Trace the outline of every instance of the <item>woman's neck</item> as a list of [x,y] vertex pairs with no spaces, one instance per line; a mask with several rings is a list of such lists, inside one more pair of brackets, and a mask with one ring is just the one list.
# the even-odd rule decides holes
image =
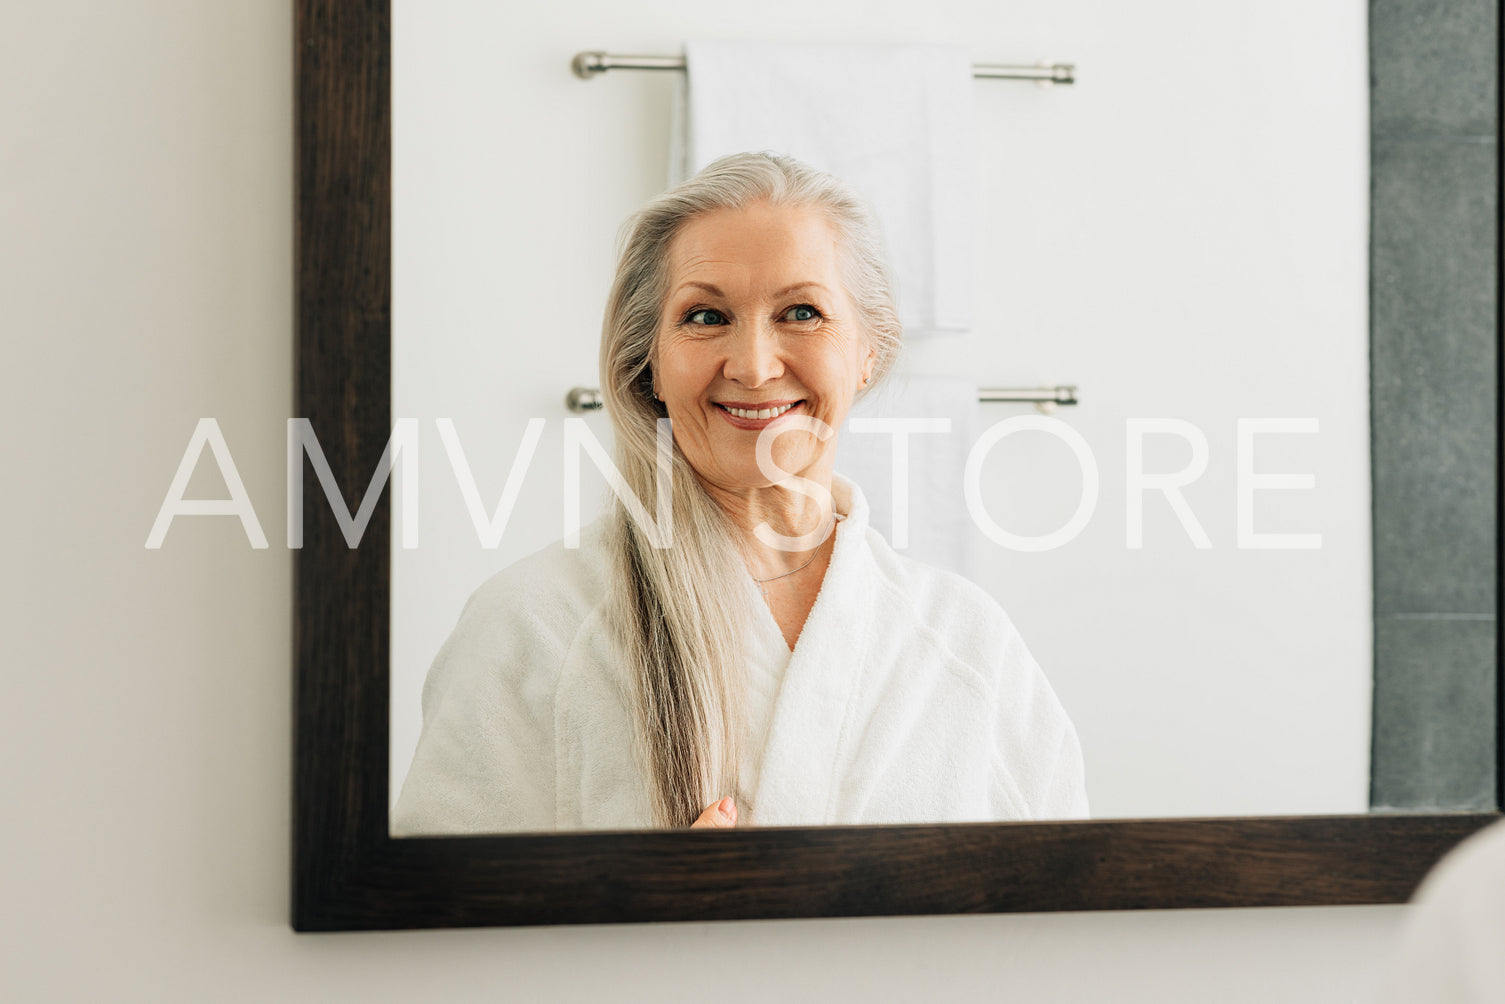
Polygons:
[[815,482],[824,491],[811,491],[802,483],[798,488],[773,486],[749,489],[729,490],[706,486],[730,518],[735,528],[749,569],[755,580],[784,574],[802,566],[827,539],[836,520],[829,476],[823,484]]

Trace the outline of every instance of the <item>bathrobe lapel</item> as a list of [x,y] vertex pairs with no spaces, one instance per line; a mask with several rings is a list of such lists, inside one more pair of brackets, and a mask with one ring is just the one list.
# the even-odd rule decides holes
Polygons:
[[838,526],[833,553],[823,584],[789,661],[774,708],[753,801],[753,820],[761,825],[819,825],[829,818],[834,785],[840,772],[855,706],[859,703],[863,669],[867,662],[863,650],[873,612],[873,582],[866,539],[868,510],[859,490],[839,478],[833,487],[838,509],[849,514]]

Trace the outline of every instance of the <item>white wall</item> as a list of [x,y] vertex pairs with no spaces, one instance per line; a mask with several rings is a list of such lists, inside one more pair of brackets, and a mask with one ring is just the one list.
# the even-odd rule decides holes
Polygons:
[[[764,3],[753,20],[739,7],[668,0],[569,0],[536,10],[482,0],[394,3],[394,413],[422,421],[420,546],[393,554],[393,797],[417,743],[421,680],[470,591],[496,570],[560,537],[563,394],[570,385],[596,383],[596,347],[618,225],[666,182],[673,73],[614,71],[585,83],[568,71],[577,50],[676,54],[687,37],[783,39],[794,23],[800,38],[964,44],[977,62],[1075,61],[1080,81],[1067,89],[988,79],[974,83],[977,161],[975,327],[967,336],[908,346],[904,369],[1005,386],[1078,383],[1082,404],[1059,413],[1092,447],[1103,478],[1096,514],[1080,538],[1044,554],[1014,553],[973,532],[979,580],[1007,609],[1061,696],[1081,735],[1095,816],[1366,812],[1372,667],[1367,334],[1368,93],[1365,3],[1068,0]],[[1143,550],[1126,547],[1126,430],[1131,419],[1167,417],[1193,422],[1209,440],[1208,472],[1184,492],[1213,546],[1198,551],[1158,492],[1145,497]],[[982,488],[993,516],[1015,532],[1040,535],[1063,524],[1076,506],[1079,477],[1062,444],[1031,433],[995,449]],[[1266,435],[1257,440],[1256,471],[1315,474],[1313,491],[1256,494],[1257,531],[1322,534],[1320,551],[1241,550],[1237,545],[1237,422],[1244,417],[1308,417],[1321,423],[1317,435]],[[496,503],[529,418],[549,423],[499,549],[482,550],[432,423],[453,417],[489,510]],[[1171,436],[1148,438],[1145,471],[1174,473],[1188,463],[1189,447]],[[984,427],[1028,409],[985,405]],[[606,440],[610,426],[599,414],[588,422]],[[586,486],[586,509],[596,504],[599,480]]]
[[291,556],[280,546],[253,552],[233,519],[179,521],[159,552],[142,545],[196,419],[218,416],[272,542],[282,536],[283,424],[291,411],[291,5],[285,2],[60,2],[0,14],[0,326],[6,347],[0,396],[7,436],[0,513],[9,528],[0,565],[0,998],[18,1001],[336,1001],[914,999],[1165,1001],[1362,1001],[1397,936],[1401,907],[645,926],[297,937],[287,927],[290,746]]

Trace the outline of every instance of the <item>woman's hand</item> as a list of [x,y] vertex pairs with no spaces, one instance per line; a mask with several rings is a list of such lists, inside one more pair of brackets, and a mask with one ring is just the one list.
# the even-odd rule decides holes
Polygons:
[[706,808],[692,825],[692,828],[732,828],[736,826],[737,812],[733,798],[726,797]]

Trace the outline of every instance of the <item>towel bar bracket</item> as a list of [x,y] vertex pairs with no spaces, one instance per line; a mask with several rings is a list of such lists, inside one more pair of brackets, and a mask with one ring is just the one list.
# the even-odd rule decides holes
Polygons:
[[566,407],[570,412],[580,414],[603,409],[604,405],[603,396],[599,389],[580,387],[574,387],[568,391],[565,399]]

